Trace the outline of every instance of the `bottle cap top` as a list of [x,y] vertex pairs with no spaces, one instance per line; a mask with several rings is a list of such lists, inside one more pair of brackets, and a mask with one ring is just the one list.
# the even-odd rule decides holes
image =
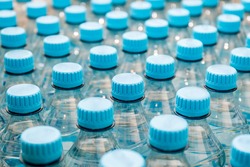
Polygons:
[[138,53],[146,51],[148,46],[148,40],[147,35],[143,32],[135,31],[131,31],[123,34],[123,50],[129,52],[134,53]]
[[160,19],[150,19],[145,22],[145,28],[146,34],[147,34],[149,38],[164,38],[168,36],[168,22],[166,20]]
[[247,36],[246,43],[246,47],[250,48],[250,33],[248,33]]
[[135,19],[144,20],[150,18],[151,14],[151,7],[152,7],[150,3],[149,2],[141,1],[135,1],[130,4],[130,16]]
[[203,6],[206,7],[216,7],[218,5],[219,1],[220,0],[203,0]]
[[38,34],[45,35],[51,35],[59,33],[60,29],[59,31],[60,27],[59,22],[59,18],[55,16],[41,16],[36,19],[36,23],[38,32]]
[[126,12],[122,11],[111,11],[106,14],[106,19],[107,27],[111,29],[119,30],[120,29],[124,29],[128,27],[128,14]]
[[236,15],[228,14],[222,14],[217,17],[217,27],[218,31],[219,31],[223,33],[236,33],[240,31],[240,23],[241,25],[240,17]]
[[102,25],[97,22],[85,22],[87,23],[82,23],[80,26],[80,39],[84,41],[90,42],[94,42],[101,41],[103,38],[103,29]]
[[[0,28],[4,28],[9,27],[16,26],[16,12],[12,10],[1,10],[0,13]],[[1,7],[1,1],[0,3],[0,9]]]
[[202,0],[191,0],[193,1],[188,0],[184,0],[183,2],[182,0],[182,4],[183,8],[187,9],[190,13],[191,16],[198,16],[202,14]]
[[73,24],[78,24],[82,23],[86,21],[86,8],[84,6],[76,5],[71,5],[73,6],[66,7],[64,11],[65,12],[65,16],[66,22]]
[[28,17],[33,18],[37,18],[41,16],[45,16],[47,13],[47,6],[46,2],[42,1],[31,1],[33,2],[28,2],[26,6],[27,14]]
[[250,12],[250,0],[241,0],[241,2],[244,7],[245,12]]
[[9,10],[13,9],[13,0],[4,0],[0,1],[0,10]]
[[70,6],[71,2],[71,0],[52,0],[52,4],[54,8],[62,9],[68,6]]
[[198,25],[193,28],[193,37],[198,40],[200,40],[203,44],[204,45],[211,45],[216,44],[218,39],[217,28],[213,26],[207,25]]
[[239,16],[242,20],[244,16],[244,6],[242,4],[238,3],[228,3],[223,5],[223,9],[222,9],[224,14],[231,14]]
[[168,22],[171,26],[176,27],[187,27],[190,20],[190,13],[187,9],[181,8],[176,8],[168,10],[167,17]]
[[231,51],[231,58],[230,65],[234,67],[236,70],[243,71],[250,71],[250,48],[240,47],[241,48],[236,48]]
[[111,11],[112,7],[112,5],[111,0],[91,0],[91,8],[94,13],[99,14],[105,14],[110,11]]
[[26,33],[24,29],[20,27],[9,27],[1,30],[1,38],[2,46],[9,48],[18,48],[26,45]]
[[163,9],[165,6],[165,0],[146,0],[151,4],[152,8],[153,9]]

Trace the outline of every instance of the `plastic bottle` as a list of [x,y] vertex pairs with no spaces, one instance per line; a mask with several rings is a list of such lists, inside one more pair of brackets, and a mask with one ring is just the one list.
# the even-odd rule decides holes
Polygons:
[[216,25],[216,21],[215,21],[217,16],[220,11],[217,11],[221,8],[217,7],[219,4],[219,0],[202,0],[203,2],[203,11],[202,15],[200,19],[202,20],[202,24],[209,25],[214,25],[212,26]]
[[250,19],[249,21],[250,13],[249,15],[250,9],[250,1],[246,0],[241,0],[241,2],[244,7],[244,12],[245,12],[243,17],[242,24],[242,28],[246,36],[247,34],[247,32],[248,34],[250,29],[249,28]]
[[189,11],[191,17],[189,25],[192,27],[196,25],[198,25],[202,23],[202,21],[200,17],[201,16],[203,11],[203,7],[202,4],[203,4],[202,0],[185,0],[183,1],[182,2],[182,7],[187,10]]

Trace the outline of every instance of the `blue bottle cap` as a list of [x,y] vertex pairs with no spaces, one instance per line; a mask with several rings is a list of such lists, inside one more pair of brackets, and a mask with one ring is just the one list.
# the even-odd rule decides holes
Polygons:
[[198,25],[193,28],[193,37],[198,40],[200,40],[203,44],[204,45],[213,45],[217,43],[218,37],[217,28],[213,26],[209,25]]
[[141,76],[137,75],[138,74],[126,73],[120,73],[122,74],[115,75],[112,80],[112,96],[117,99],[119,100],[126,101],[133,101],[142,98],[144,95],[144,82]]
[[82,41],[91,42],[97,42],[103,40],[103,29],[102,25],[97,22],[85,22],[87,23],[82,23],[79,28],[80,28],[80,38]]
[[52,0],[52,6],[55,8],[62,9],[71,5],[71,0]]
[[27,2],[26,11],[27,9],[26,13],[27,11],[27,16],[31,18],[37,18],[41,16],[45,16],[47,13],[47,6],[46,2],[42,1],[33,1],[28,3]]
[[84,83],[83,71],[82,66],[76,63],[66,62],[68,63],[60,63],[56,65],[53,67],[52,78],[53,84],[58,87],[67,89],[74,88],[80,86]]
[[16,26],[16,12],[12,10],[4,10],[0,11],[0,29],[3,28],[9,27]]
[[236,70],[243,71],[250,71],[250,48],[242,47],[238,48],[236,48],[231,51],[231,58],[230,65],[234,67]]
[[81,127],[94,130],[107,128],[108,127],[112,125],[114,121],[114,111],[112,102],[110,100],[98,97],[89,97],[91,98],[87,98],[79,102],[77,109],[78,123]]
[[0,3],[0,10],[9,10],[13,9],[13,0],[1,0]]
[[222,10],[224,15],[225,14],[231,14],[239,16],[242,20],[244,16],[244,6],[242,4],[238,3],[226,3],[228,4],[224,4]]
[[175,63],[174,59],[170,56],[166,55],[157,55],[155,56],[149,56],[146,60],[146,70],[145,68],[146,74],[147,76],[154,79],[167,79],[173,77],[175,73]]
[[27,50],[14,50],[7,52],[4,56],[4,62],[5,70],[10,73],[17,74],[21,74],[29,72],[33,70],[34,68],[34,58],[32,52],[31,52]]
[[64,11],[65,13],[65,20],[67,23],[74,24],[78,24],[82,23],[86,21],[86,8],[84,6],[76,5],[71,5],[73,6],[66,7]]
[[90,53],[90,65],[95,68],[102,69],[107,69],[112,68],[116,66],[117,66],[118,57],[117,53],[117,49],[111,46],[103,45],[99,45],[101,46],[98,46],[91,48]]
[[215,7],[219,4],[219,0],[203,0],[203,6],[206,7]]
[[170,26],[177,27],[187,27],[189,23],[190,19],[190,15],[189,11],[183,8],[176,8],[168,10],[167,17],[168,22]]
[[179,59],[187,61],[194,61],[201,60],[203,56],[203,45],[201,41],[195,39],[189,38],[184,38],[186,39],[182,39],[177,42],[177,51],[176,55]]
[[91,8],[93,13],[100,14],[106,14],[107,12],[111,11],[112,7],[112,5],[111,0],[91,0]]
[[146,33],[149,38],[156,38],[154,39],[164,38],[168,36],[168,22],[166,20],[160,19],[150,19],[145,22],[145,29]]
[[110,11],[112,12],[108,12],[105,17],[106,19],[106,24],[107,28],[117,30],[126,29],[128,26],[128,14],[126,12],[122,11]]
[[36,19],[36,23],[38,34],[43,35],[51,35],[59,33],[60,29],[59,18],[55,16],[42,16]]
[[209,114],[210,110],[210,95],[207,90],[199,87],[185,87],[177,91],[176,98],[176,106],[175,108],[177,113],[187,117],[192,117],[192,118],[205,116],[205,115]]
[[190,14],[190,16],[200,16],[202,13],[202,0],[190,0],[192,1],[188,0],[184,0],[183,2],[182,0],[182,7],[188,10]]
[[154,117],[150,122],[149,133],[149,141],[150,145],[160,150],[167,151],[176,151],[185,148],[188,142],[188,124],[186,120],[180,117],[173,115],[162,115]]
[[151,17],[151,4],[149,2],[141,1],[135,1],[130,4],[130,16],[135,19],[142,20],[143,20],[147,19]]
[[232,167],[244,167],[249,166],[250,162],[250,135],[248,134],[243,134],[245,135],[240,135],[234,138],[232,142],[231,150],[230,155],[230,163]]
[[240,17],[235,15],[229,14],[222,14],[217,17],[217,27],[218,31],[219,31],[223,33],[238,33],[240,30],[240,23],[241,25]]
[[51,57],[60,57],[68,55],[70,52],[70,41],[68,37],[63,35],[51,35],[53,36],[49,36],[45,38],[44,39],[44,54]]
[[63,153],[63,148],[61,135],[60,131],[53,127],[47,126],[38,126],[30,128],[29,128],[24,131],[21,135],[20,142],[21,140],[21,155],[23,160],[28,163],[36,165],[46,165],[54,162],[57,160],[59,160]]
[[215,90],[221,91],[225,91],[237,88],[237,83],[236,85],[237,77],[237,71],[232,67],[227,65],[217,64],[218,65],[213,65],[208,68],[207,67],[206,76],[205,83],[206,81],[206,86]]
[[144,158],[138,153],[134,151],[125,149],[118,149],[116,150],[107,152],[107,153],[103,155],[100,161],[100,167],[115,167],[113,166],[120,167],[129,167],[127,166],[134,167],[146,167],[146,164]]
[[3,47],[12,48],[18,48],[26,45],[26,33],[24,29],[20,27],[9,27],[7,28],[3,28],[5,29],[1,30],[1,39],[2,45]]
[[250,33],[247,34],[246,43],[246,47],[250,48]]
[[241,2],[244,7],[245,12],[250,12],[250,0],[241,0]]
[[122,37],[123,37],[123,50],[129,52],[134,53],[138,53],[146,51],[148,46],[148,40],[147,35],[143,32],[135,31],[132,31],[124,33]]
[[12,112],[14,113],[21,114],[26,114],[31,113],[36,111],[42,107],[42,98],[40,90],[36,85],[28,84],[19,84],[13,86],[8,89],[6,95],[7,109]]
[[112,0],[112,4],[115,5],[123,5],[128,1],[126,0]]
[[147,3],[148,1],[151,5],[153,10],[154,9],[163,9],[165,6],[165,0],[147,0]]

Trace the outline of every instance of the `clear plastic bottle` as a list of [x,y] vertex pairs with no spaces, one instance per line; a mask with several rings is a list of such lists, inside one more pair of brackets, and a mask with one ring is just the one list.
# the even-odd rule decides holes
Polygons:
[[183,0],[182,3],[182,7],[187,10],[189,11],[191,17],[190,20],[190,24],[189,22],[190,27],[192,27],[196,25],[198,25],[202,23],[202,20],[200,16],[201,16],[203,11],[203,7],[202,4],[203,4],[202,0]]
[[189,142],[188,147],[185,151],[186,156],[191,166],[224,166],[225,162],[225,153],[222,146],[217,138],[213,133],[208,123],[206,118],[209,118],[210,110],[210,96],[208,92],[204,89],[199,87],[186,87],[177,91],[176,100],[176,114],[186,119],[188,123],[189,127]]
[[203,12],[201,17],[202,23],[202,24],[209,25],[216,25],[216,21],[215,21],[217,16],[219,12],[218,9],[221,9],[217,6],[219,6],[219,0],[202,0],[203,2]]
[[114,137],[112,133],[112,129],[114,125],[114,111],[112,102],[106,99],[98,97],[91,97],[83,100],[79,102],[77,109],[78,120],[77,120],[80,131],[76,141],[65,156],[63,160],[63,166],[72,166],[77,167],[86,166],[97,167],[101,158],[103,154],[109,151],[116,149],[117,145]]

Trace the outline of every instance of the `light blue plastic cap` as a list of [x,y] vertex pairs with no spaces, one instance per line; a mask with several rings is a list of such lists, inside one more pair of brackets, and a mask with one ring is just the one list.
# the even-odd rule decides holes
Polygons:
[[84,83],[84,79],[82,66],[76,63],[66,62],[68,63],[60,63],[54,66],[53,69],[52,76],[53,84],[58,87],[67,89],[74,88],[80,86]]
[[146,75],[151,78],[156,79],[167,79],[173,77],[175,73],[175,63],[174,59],[170,56],[166,55],[157,55],[155,56],[149,56],[146,61]]
[[186,39],[182,39],[177,42],[177,51],[176,55],[179,59],[187,61],[194,61],[201,60],[203,56],[203,45],[201,41],[195,39],[189,38],[184,38]]
[[65,21],[70,24],[78,24],[82,23],[86,21],[86,8],[83,6],[77,5],[74,5],[70,6],[66,8],[65,7],[64,13],[65,11]]
[[63,148],[61,135],[60,131],[53,127],[47,126],[38,126],[30,128],[29,128],[24,131],[21,135],[21,155],[24,161],[31,164],[38,165],[46,165],[54,162],[57,160],[59,160],[63,153]]
[[244,16],[244,6],[242,4],[238,3],[226,3],[228,4],[224,4],[222,9],[224,14],[231,14],[239,16],[242,20]]
[[240,135],[234,138],[232,142],[231,151],[230,156],[231,154],[230,160],[231,166],[234,167],[245,167],[249,166],[250,162],[250,135],[248,134],[244,134],[246,135]]
[[36,22],[37,30],[38,34],[43,35],[51,35],[59,33],[60,29],[59,18],[55,16],[42,16],[38,18],[37,17]]
[[131,150],[121,149],[116,149],[118,150],[111,151],[103,155],[100,161],[100,167],[115,167],[113,166],[120,167],[129,167],[127,166],[134,167],[146,167],[146,164],[144,159],[140,154],[136,152]]
[[5,27],[2,31],[1,29],[1,39],[2,45],[3,47],[12,48],[17,48],[22,47],[26,45],[26,33],[24,29],[20,27],[10,27],[6,28]]
[[176,8],[168,10],[167,17],[167,18],[169,25],[173,26],[174,27],[187,27],[189,23],[190,19],[190,14],[188,10],[181,8]]
[[190,14],[190,16],[200,16],[202,13],[202,0],[185,0],[183,1],[182,2],[182,7],[188,10]]
[[16,26],[17,22],[16,24],[16,12],[12,10],[4,10],[0,11],[0,29],[3,28],[9,27]]
[[219,0],[203,0],[203,6],[206,7],[215,7],[219,4]]
[[149,38],[156,38],[154,39],[164,38],[168,36],[168,22],[166,20],[160,19],[150,19],[145,22],[145,29],[146,33]]
[[143,32],[135,31],[131,31],[123,34],[123,50],[128,52],[135,53],[145,52],[147,50],[148,46],[148,40],[147,35]]
[[151,5],[153,10],[154,9],[163,9],[165,6],[165,0],[147,0],[147,3],[148,1]]
[[228,65],[216,64],[218,65],[213,65],[211,66],[207,69],[205,83],[206,81],[206,86],[215,90],[224,91],[230,90],[238,87],[237,86],[236,81],[237,83],[237,73],[236,69]]
[[243,71],[250,71],[250,48],[240,47],[241,48],[236,48],[231,51],[231,58],[230,65],[234,67],[236,70]]
[[188,142],[188,125],[187,121],[180,117],[173,115],[162,115],[154,117],[150,122],[149,135],[149,144],[156,148],[165,151],[176,151],[185,148]]
[[36,85],[28,84],[19,84],[11,87],[7,90],[6,97],[7,106],[8,110],[14,113],[21,114],[26,114],[31,113],[36,111],[42,107],[42,98],[40,90]]
[[244,7],[245,12],[250,12],[250,0],[241,0],[241,2]]
[[135,1],[130,4],[130,16],[135,19],[142,20],[143,20],[147,19],[151,17],[151,4],[149,2],[141,1]]
[[97,22],[85,22],[87,23],[82,23],[79,28],[80,28],[80,38],[82,41],[91,42],[97,42],[103,40],[103,29],[102,25]]
[[217,28],[213,26],[207,25],[198,25],[193,28],[193,37],[198,40],[200,40],[203,44],[204,45],[213,45],[217,43],[218,37]]
[[131,101],[139,99],[143,97],[144,95],[144,82],[141,76],[137,75],[138,74],[127,73],[123,73],[121,74],[115,75],[112,80],[112,96],[117,99],[119,100],[126,101]]
[[93,13],[100,14],[105,14],[110,11],[111,11],[112,7],[112,3],[111,0],[91,0],[91,8]]
[[1,0],[0,3],[0,10],[8,10],[13,9],[13,0]]
[[46,2],[42,1],[34,1],[27,3],[26,8],[27,16],[31,18],[37,18],[41,16],[45,16],[47,13],[47,6]]
[[110,29],[118,30],[125,29],[128,27],[128,14],[126,12],[122,11],[111,11],[106,14],[106,26]]
[[235,15],[229,14],[222,14],[217,17],[217,27],[218,31],[219,31],[223,33],[238,33],[240,30],[240,23],[241,25],[240,17]]
[[118,57],[117,53],[117,49],[111,46],[103,45],[99,45],[101,46],[98,46],[91,48],[90,53],[90,65],[95,68],[102,69],[107,69],[112,68],[116,66],[117,66]]
[[52,0],[52,4],[54,8],[62,9],[71,5],[71,0]]
[[176,98],[176,106],[175,108],[177,113],[178,113],[184,116],[189,117],[195,118],[196,117],[200,117],[204,116],[208,114],[210,110],[210,95],[207,90],[199,87],[185,87],[177,91]]
[[123,5],[128,1],[126,0],[112,0],[112,4],[115,5]]
[[44,54],[51,57],[60,57],[68,55],[70,52],[70,41],[68,37],[63,35],[51,35],[53,36],[49,36],[45,38],[44,39]]
[[78,123],[81,127],[94,130],[107,128],[108,127],[112,125],[114,121],[114,111],[112,102],[110,100],[98,97],[89,97],[91,98],[87,98],[79,102],[77,109],[78,121]]
[[246,43],[246,47],[250,48],[250,33],[247,34]]
[[29,72],[33,70],[34,68],[34,58],[32,52],[31,52],[27,50],[14,50],[7,52],[4,56],[4,62],[5,70],[10,73],[16,74],[20,74]]

